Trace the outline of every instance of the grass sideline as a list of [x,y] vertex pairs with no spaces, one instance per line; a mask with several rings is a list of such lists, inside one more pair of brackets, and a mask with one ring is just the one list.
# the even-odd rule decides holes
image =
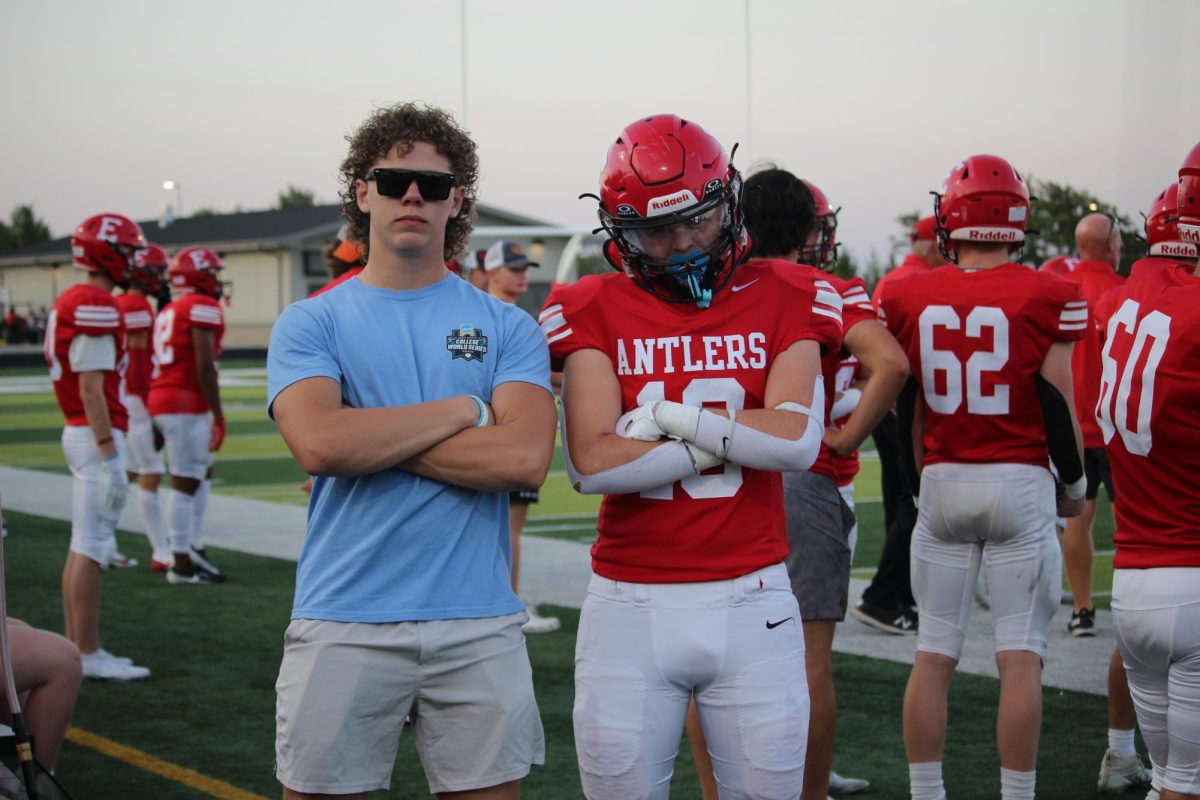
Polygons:
[[[106,574],[102,629],[106,648],[152,667],[152,679],[132,684],[85,682],[73,720],[76,727],[264,797],[280,796],[273,777],[274,687],[294,583],[294,563],[214,549],[214,555],[232,578],[220,587],[170,587],[143,567]],[[909,669],[906,665],[835,653],[834,668],[840,705],[836,769],[872,780],[871,798],[907,797],[907,773],[901,737],[901,702]],[[535,800],[581,798],[571,728],[574,641],[578,618],[577,610],[551,607],[564,623],[561,631],[527,640],[547,742],[547,766],[535,769],[523,787],[523,797]],[[1103,697],[1046,689],[1038,795],[1045,800],[1086,800],[1099,797],[1094,783],[1105,744],[1106,709]],[[62,630],[59,576],[69,537],[69,524],[10,511],[7,547],[9,612],[43,628]],[[998,764],[994,750],[994,717],[999,688],[995,679],[957,675],[951,691],[951,718],[945,762],[948,793],[957,800],[985,800],[998,794]],[[79,798],[156,798],[185,800],[210,796],[68,741],[56,772],[61,782]],[[371,795],[404,800],[429,797],[408,730],[401,740],[391,792]],[[671,797],[699,798],[687,743],[681,745]],[[150,558],[145,537],[119,534],[122,550],[141,559]]]

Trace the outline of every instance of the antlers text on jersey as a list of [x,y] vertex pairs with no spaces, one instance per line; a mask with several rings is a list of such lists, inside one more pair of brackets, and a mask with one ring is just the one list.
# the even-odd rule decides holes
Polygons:
[[687,335],[651,338],[616,339],[617,375],[644,375],[733,370],[763,370],[767,365],[766,335],[762,331],[746,334],[736,334],[691,336]]

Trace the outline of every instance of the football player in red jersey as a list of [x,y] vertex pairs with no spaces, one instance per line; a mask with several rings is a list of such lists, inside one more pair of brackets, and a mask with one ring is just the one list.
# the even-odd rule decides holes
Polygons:
[[136,252],[125,293],[115,298],[127,333],[128,363],[125,375],[125,401],[129,422],[125,460],[130,483],[137,485],[138,502],[144,527],[152,546],[151,570],[164,573],[173,563],[158,495],[158,489],[165,469],[160,449],[156,449],[153,427],[147,408],[152,368],[152,346],[150,341],[155,313],[147,297],[157,297],[162,288],[168,263],[166,252],[153,243]]
[[67,422],[61,443],[73,477],[72,535],[62,579],[65,633],[81,652],[84,676],[98,679],[129,680],[148,678],[150,671],[100,648],[99,623],[102,575],[115,549],[115,527],[126,500],[128,482],[123,461],[127,415],[121,398],[125,332],[112,290],[126,283],[135,254],[147,244],[138,224],[119,214],[101,214],[86,219],[71,236],[73,264],[87,273],[87,278],[58,297],[48,320],[45,352],[56,397]]
[[743,266],[748,249],[741,211],[741,178],[721,145],[698,124],[675,116],[656,115],[630,123],[610,147],[601,178],[599,220],[611,237],[604,252],[618,272],[554,288],[539,318],[549,342],[553,369],[563,369],[564,458],[572,484],[583,493],[604,494],[588,595],[583,605],[576,653],[575,738],[584,793],[590,798],[666,798],[690,697],[695,696],[723,794],[795,799],[803,777],[808,712],[803,633],[784,563],[787,547],[779,471],[807,469],[816,457],[823,431],[824,402],[819,355],[841,346],[841,298],[789,265],[774,261]]
[[1200,145],[1196,145],[1180,172],[1175,211],[1158,197],[1145,226],[1152,253],[1134,264],[1128,281],[1116,293],[1105,331],[1102,355],[1102,379],[1096,411],[1111,464],[1117,497],[1112,609],[1118,643],[1140,727],[1153,765],[1151,796],[1163,800],[1200,799],[1200,749],[1193,734],[1200,722],[1200,517],[1200,494],[1195,477],[1200,473],[1200,391],[1195,377],[1200,349],[1200,282],[1194,274],[1200,237],[1188,242],[1187,226],[1200,226]]
[[1091,213],[1082,218],[1076,226],[1075,237],[1079,259],[1063,276],[1081,285],[1089,310],[1089,320],[1082,339],[1074,348],[1072,359],[1076,414],[1083,435],[1085,472],[1087,484],[1083,514],[1066,520],[1063,536],[1063,555],[1068,579],[1074,599],[1074,609],[1067,628],[1073,637],[1094,636],[1094,608],[1091,598],[1091,576],[1094,558],[1092,527],[1096,511],[1096,498],[1101,484],[1112,485],[1099,427],[1095,420],[1094,411],[1100,379],[1100,342],[1091,310],[1105,293],[1125,282],[1114,270],[1120,263],[1122,242],[1121,233],[1112,216],[1104,213]]
[[156,367],[149,398],[149,410],[155,425],[164,433],[171,480],[167,510],[167,528],[173,552],[173,563],[166,575],[169,584],[221,583],[226,577],[207,559],[201,539],[214,455],[225,439],[226,426],[219,395],[217,367],[225,325],[220,300],[224,293],[224,285],[217,277],[223,267],[217,254],[205,248],[191,247],[177,253],[167,270],[173,301],[161,310],[155,322],[154,341]]
[[913,364],[913,390],[901,394],[902,430],[911,419],[914,466],[921,465],[918,519],[912,542],[912,580],[919,613],[918,650],[904,700],[904,731],[913,800],[943,799],[942,762],[947,720],[947,691],[961,652],[980,562],[987,566],[1001,689],[997,727],[1003,800],[1033,800],[1041,710],[1041,675],[1047,627],[1059,604],[1061,556],[1055,535],[1056,485],[1048,467],[1052,458],[1062,482],[1057,510],[1063,517],[1080,513],[1085,492],[1080,435],[1074,415],[1070,359],[1074,341],[1083,335],[1088,312],[1078,284],[1010,261],[1024,242],[1030,195],[1020,174],[1002,158],[980,154],[956,164],[935,201],[940,247],[952,264],[897,281],[885,289],[879,310]]

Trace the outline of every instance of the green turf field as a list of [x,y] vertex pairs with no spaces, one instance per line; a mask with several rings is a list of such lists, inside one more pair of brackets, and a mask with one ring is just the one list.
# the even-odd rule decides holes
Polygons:
[[[103,635],[106,647],[152,667],[155,676],[143,685],[85,683],[73,722],[78,728],[233,786],[253,796],[278,797],[272,773],[275,680],[293,588],[294,564],[222,550],[216,555],[233,579],[222,587],[169,587],[145,569],[113,571],[105,579]],[[872,780],[871,798],[906,797],[907,775],[901,739],[900,704],[909,668],[892,662],[834,654],[840,706],[836,769]],[[219,456],[214,489],[219,493],[294,504],[306,502],[298,488],[305,476],[294,464],[264,413],[265,386],[249,385],[223,389],[231,433]],[[573,642],[578,612],[554,607],[565,624],[561,632],[528,640],[547,740],[547,767],[535,770],[522,792],[526,798],[579,798],[571,726]],[[1066,800],[1096,797],[1094,780],[1104,746],[1105,706],[1103,698],[1048,689],[1039,772],[1039,797]],[[15,513],[7,516],[12,535],[6,540],[10,613],[50,630],[62,630],[59,576],[69,535],[69,524]],[[960,674],[954,683],[946,763],[947,789],[953,798],[993,798],[999,793],[993,731],[997,684],[991,679]],[[68,743],[59,764],[59,778],[81,798],[191,798],[240,795],[203,793],[82,745]],[[50,392],[0,394],[0,464],[64,473],[58,439],[62,423]],[[570,490],[558,454],[539,503],[532,507],[528,534],[590,543],[599,502]],[[883,542],[878,462],[867,459],[856,486],[861,536],[855,563],[859,576],[869,576]],[[410,736],[404,737],[398,757],[390,798],[427,797]],[[698,797],[686,744],[679,758],[671,797]],[[1095,534],[1098,551],[1111,550],[1111,509],[1102,501]],[[144,537],[121,533],[121,550],[148,563],[150,554]],[[1111,586],[1111,556],[1097,557],[1096,590]]]

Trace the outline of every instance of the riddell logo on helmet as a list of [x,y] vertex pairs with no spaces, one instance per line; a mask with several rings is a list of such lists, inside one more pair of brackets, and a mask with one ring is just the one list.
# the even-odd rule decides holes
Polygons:
[[1002,229],[971,229],[967,231],[967,241],[996,242],[1012,242],[1019,241],[1021,237],[1018,231]]
[[662,215],[697,203],[696,199],[689,189],[684,189],[671,195],[652,199],[648,202],[647,216],[652,217]]
[[1152,255],[1158,255],[1188,258],[1193,258],[1197,257],[1197,244],[1174,242],[1162,242],[1152,246],[1150,251]]
[[1200,226],[1194,225],[1188,225],[1180,223],[1178,227],[1179,229],[1180,239],[1184,242],[1195,244],[1200,244]]

